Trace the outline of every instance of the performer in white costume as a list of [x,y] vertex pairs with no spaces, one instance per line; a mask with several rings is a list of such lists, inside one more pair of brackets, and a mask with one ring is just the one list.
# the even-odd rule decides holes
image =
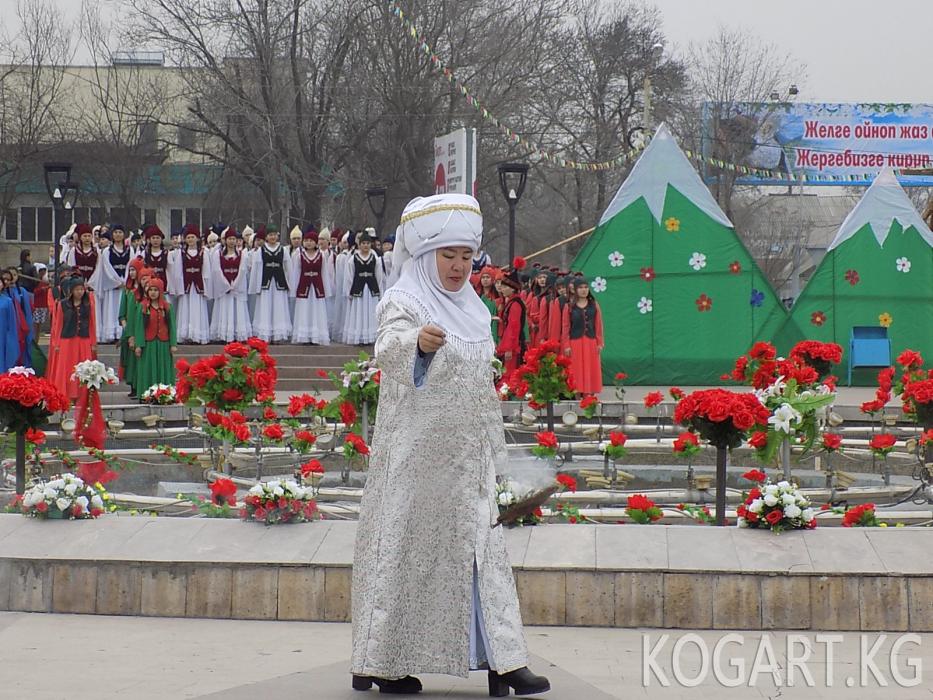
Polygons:
[[494,344],[491,337],[490,313],[469,284],[472,256],[481,241],[482,221],[478,203],[471,196],[450,194],[416,199],[405,208],[395,261],[402,273],[380,304],[376,360],[382,372],[380,400],[366,484],[360,508],[352,573],[352,687],[363,691],[377,684],[383,693],[416,693],[422,689],[415,673],[441,673],[465,677],[473,668],[487,670],[490,696],[539,694],[550,689],[549,680],[527,669],[527,651],[514,579],[502,527],[496,527],[496,466],[508,463],[501,408],[493,383]]
[[248,274],[248,253],[239,246],[240,236],[232,224],[224,233],[223,245],[210,252],[208,268],[211,282],[211,291],[214,302],[211,323],[211,340],[228,342],[245,340],[253,334],[247,304]]
[[111,343],[119,340],[122,335],[122,327],[119,320],[119,309],[132,252],[126,240],[126,233],[122,224],[113,224],[110,230],[102,233],[100,240],[103,245],[100,249],[96,268],[88,283],[95,292],[96,333],[98,343]]
[[303,234],[302,247],[292,254],[291,281],[291,294],[295,297],[292,342],[298,344],[308,343],[326,345],[330,343],[326,300],[334,295],[334,281],[333,268],[318,249],[318,233],[312,229]]
[[177,342],[204,344],[210,341],[210,323],[207,300],[211,292],[205,252],[200,243],[200,233],[196,224],[188,223],[183,230],[183,246],[169,252],[167,273],[168,279],[168,292],[174,300]]
[[291,261],[279,241],[279,232],[277,227],[270,225],[265,232],[265,242],[252,252],[250,258],[250,274],[249,293],[257,296],[252,318],[252,323],[254,334],[264,340],[273,342],[290,340],[291,334],[291,321],[288,302]]
[[367,345],[373,343],[376,337],[376,309],[384,287],[384,279],[380,259],[372,249],[372,237],[364,230],[358,235],[356,252],[348,258],[345,274],[343,292],[346,299],[346,313],[343,338],[346,344],[355,345]]

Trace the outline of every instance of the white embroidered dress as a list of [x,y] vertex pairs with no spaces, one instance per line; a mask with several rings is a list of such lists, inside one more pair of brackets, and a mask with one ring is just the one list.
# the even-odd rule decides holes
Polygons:
[[417,299],[394,293],[379,306],[376,358],[382,373],[378,411],[367,480],[361,506],[353,569],[352,606],[353,634],[352,673],[395,679],[417,673],[440,673],[464,677],[485,655],[491,668],[503,674],[527,665],[527,653],[513,575],[501,527],[491,528],[497,517],[495,498],[495,465],[507,459],[500,404],[492,382],[492,340],[469,344],[452,338],[432,357],[419,386],[418,331],[430,319]]

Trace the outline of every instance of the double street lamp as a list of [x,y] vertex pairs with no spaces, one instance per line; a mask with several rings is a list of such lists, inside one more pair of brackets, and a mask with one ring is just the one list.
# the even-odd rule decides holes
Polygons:
[[501,190],[509,207],[509,264],[515,259],[515,210],[525,188],[529,166],[527,163],[513,162],[500,164],[498,168],[499,182]]
[[44,163],[44,180],[49,197],[53,205],[53,230],[55,254],[55,282],[58,283],[59,279],[61,251],[59,247],[60,237],[57,231],[58,220],[57,211],[69,211],[73,209],[76,203],[79,191],[79,183],[71,181],[71,163],[59,162]]
[[386,200],[387,188],[383,186],[381,187],[371,187],[366,190],[366,195],[368,204],[376,219],[376,237],[381,240],[382,228],[386,207]]

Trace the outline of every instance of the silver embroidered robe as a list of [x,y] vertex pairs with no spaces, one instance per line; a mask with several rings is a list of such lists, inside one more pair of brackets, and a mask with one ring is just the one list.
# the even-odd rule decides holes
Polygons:
[[382,302],[375,355],[382,372],[378,412],[367,481],[362,500],[354,559],[352,597],[353,634],[352,673],[394,679],[417,673],[468,675],[473,592],[473,566],[476,561],[479,596],[492,667],[502,673],[527,665],[527,654],[515,585],[501,527],[491,529],[498,511],[495,502],[495,464],[506,458],[503,424],[489,361],[450,341],[435,354],[419,388],[414,383],[418,331],[425,322],[417,303],[406,305],[395,299]]

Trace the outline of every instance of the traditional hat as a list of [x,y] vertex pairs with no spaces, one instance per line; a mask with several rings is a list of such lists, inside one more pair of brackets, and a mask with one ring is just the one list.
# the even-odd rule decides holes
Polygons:
[[324,226],[319,233],[319,240],[331,240],[332,236],[331,237],[331,232],[329,228]]
[[317,231],[313,227],[305,231],[302,237],[302,240],[313,240],[316,244],[319,240],[319,235]]
[[220,239],[217,233],[212,232],[207,236],[207,245],[211,246],[217,243]]
[[79,237],[86,233],[94,233],[90,225],[86,223],[81,223],[76,225],[73,234]]
[[[224,232],[223,236],[224,240],[231,237],[238,238],[242,237],[240,233],[236,229],[233,225],[230,225]],[[244,228],[244,234],[247,230],[251,233],[253,232],[248,226]]]
[[263,240],[263,242],[266,238],[267,229],[266,229],[265,225],[260,225],[256,231],[254,235],[254,239]]
[[115,223],[110,226],[110,232],[112,233],[118,230],[123,231],[125,235],[127,233],[126,229],[124,225],[119,223]]
[[112,232],[108,229],[103,229],[98,232],[98,237],[112,241]]
[[151,276],[147,284],[147,290],[152,287],[156,287],[163,294],[165,290],[165,284],[160,278],[156,276]]
[[289,233],[289,240],[296,238],[296,237],[300,239],[303,235],[301,230],[299,226],[295,225]]
[[373,243],[375,239],[370,233],[368,229],[364,229],[357,234],[356,240],[356,244],[358,245],[364,242]]
[[197,225],[189,222],[190,223],[186,224],[181,233],[182,233],[183,237],[187,237],[187,235],[195,235],[200,241],[201,237],[201,233]]
[[218,221],[211,225],[210,228],[211,232],[216,233],[220,238],[223,234],[223,233],[227,227],[224,223]]
[[143,237],[147,240],[152,237],[157,236],[164,239],[164,234],[158,226],[154,224],[149,224],[143,231]]
[[66,278],[61,284],[61,288],[63,296],[66,297],[70,296],[74,288],[78,286],[87,286],[83,276],[79,274]]
[[273,223],[269,223],[265,228],[265,234],[274,233],[279,233],[280,231],[279,226]]
[[476,199],[468,195],[450,193],[425,197],[419,197],[410,201],[403,210],[393,255],[393,278],[397,279],[406,261],[442,247],[465,246],[477,251],[482,238],[482,212]]
[[524,258],[516,257],[513,261],[511,268],[503,269],[503,273],[500,282],[505,285],[517,291],[522,289],[522,277],[525,276],[523,271],[527,264]]

